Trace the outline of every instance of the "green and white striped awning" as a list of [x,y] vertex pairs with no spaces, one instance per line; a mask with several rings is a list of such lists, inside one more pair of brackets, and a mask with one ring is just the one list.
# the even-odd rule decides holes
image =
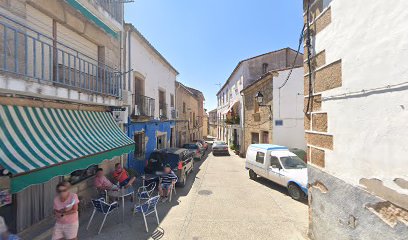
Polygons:
[[13,175],[11,184],[12,192],[17,192],[31,185],[45,182],[56,176],[66,175],[76,170],[85,168],[134,150],[134,142],[118,127],[111,114],[107,112],[100,112],[45,108],[0,105],[0,165],[9,170]]

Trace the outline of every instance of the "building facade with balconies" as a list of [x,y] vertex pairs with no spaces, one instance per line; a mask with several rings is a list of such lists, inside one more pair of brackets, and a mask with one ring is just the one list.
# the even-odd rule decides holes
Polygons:
[[127,94],[127,106],[129,114],[129,121],[127,125],[128,131],[128,136],[135,140],[135,151],[133,155],[129,155],[129,166],[140,172],[144,172],[145,161],[153,150],[158,149],[175,146],[175,85],[176,79],[178,72],[150,43],[133,25],[127,23],[125,26],[125,47],[126,69],[127,69],[125,86]]
[[[96,168],[101,167],[108,169],[116,162],[123,161],[127,153],[132,151],[134,147],[133,140],[127,137],[118,123],[124,123],[121,111],[123,102],[122,60],[123,2],[110,1],[106,2],[90,0],[7,0],[0,3],[0,136],[2,144],[0,146],[0,190],[3,196],[10,194],[9,201],[0,206],[0,215],[4,216],[12,231],[19,232],[42,220],[53,216],[52,204],[56,184],[63,179],[71,182],[73,191],[86,203],[91,197],[87,188],[91,183]],[[107,159],[114,160],[102,162]]]
[[[286,68],[293,65],[296,55],[296,51],[289,48],[285,48],[271,52],[240,61],[227,80],[217,94],[218,105],[217,110],[218,127],[217,138],[237,148],[240,152],[244,152],[243,145],[243,132],[244,124],[242,120],[244,112],[243,99],[240,93],[241,91],[269,71]],[[296,60],[296,64],[302,64],[302,60],[300,56]]]

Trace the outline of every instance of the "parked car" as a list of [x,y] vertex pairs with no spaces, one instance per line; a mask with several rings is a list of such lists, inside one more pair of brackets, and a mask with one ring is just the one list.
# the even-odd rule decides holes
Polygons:
[[246,155],[246,162],[245,166],[248,171],[249,169],[249,176],[251,179],[255,179],[259,176],[270,180],[287,188],[290,196],[295,200],[299,200],[307,196],[307,165],[295,154],[289,151],[288,147],[268,144],[253,144],[248,147]]
[[203,147],[206,151],[208,148],[208,143],[204,140],[200,139],[202,140],[193,140],[193,142],[200,142],[198,143],[202,144]]
[[189,150],[181,148],[165,148],[167,149],[156,150],[151,153],[144,170],[146,174],[161,175],[163,172],[164,167],[166,164],[170,164],[171,168],[177,176],[178,180],[177,184],[182,187],[184,187],[188,176],[194,169],[194,159],[193,161],[194,156]]
[[212,146],[212,151],[214,156],[217,155],[221,154],[224,155],[229,155],[228,145],[224,142],[220,141],[214,141],[214,142]]
[[194,158],[197,159],[201,160],[203,155],[204,155],[204,150],[203,146],[199,143],[197,142],[193,142],[195,143],[188,143],[183,145],[182,147],[189,150],[190,152],[194,154]]

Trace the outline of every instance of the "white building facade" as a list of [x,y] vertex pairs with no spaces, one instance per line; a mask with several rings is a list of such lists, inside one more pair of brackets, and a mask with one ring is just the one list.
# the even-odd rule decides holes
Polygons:
[[126,37],[125,38],[125,61],[127,69],[125,89],[127,90],[126,99],[129,116],[129,121],[127,124],[127,133],[130,138],[134,139],[135,143],[135,150],[134,155],[129,155],[128,161],[129,167],[134,169],[139,172],[143,172],[146,160],[154,149],[160,149],[175,146],[176,142],[175,122],[176,116],[176,95],[175,91],[177,71],[149,42],[132,24],[125,24]]
[[[408,235],[408,162],[405,156],[408,151],[408,113],[407,109],[408,97],[408,66],[400,63],[406,62],[407,56],[408,25],[406,25],[408,1],[368,1],[317,0],[313,1],[304,1],[304,18],[309,18],[311,36],[310,57],[311,75],[309,75],[308,57],[305,53],[305,86],[312,86],[305,89],[305,108],[308,112],[305,122],[306,136],[309,153],[309,198],[310,214],[309,234],[312,239],[405,239]],[[349,16],[359,16],[354,19]]]
[[[241,149],[243,145],[243,107],[242,97],[240,93],[244,88],[261,77],[261,76],[270,71],[286,68],[293,65],[296,53],[293,49],[287,48],[278,50],[240,61],[228,79],[217,94],[218,108],[217,106],[218,127],[217,138],[227,142],[228,144],[237,146],[240,151],[244,153],[244,149]],[[295,63],[301,65],[302,59],[298,58]]]

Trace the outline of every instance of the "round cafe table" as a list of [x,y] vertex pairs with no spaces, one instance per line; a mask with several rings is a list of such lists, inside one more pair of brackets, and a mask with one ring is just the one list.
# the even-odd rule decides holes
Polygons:
[[116,190],[112,190],[108,191],[108,196],[114,198],[121,198],[122,200],[122,220],[124,223],[125,207],[125,202],[124,200],[126,196],[129,196],[134,194],[134,188],[131,186],[127,187],[129,188],[123,188]]

